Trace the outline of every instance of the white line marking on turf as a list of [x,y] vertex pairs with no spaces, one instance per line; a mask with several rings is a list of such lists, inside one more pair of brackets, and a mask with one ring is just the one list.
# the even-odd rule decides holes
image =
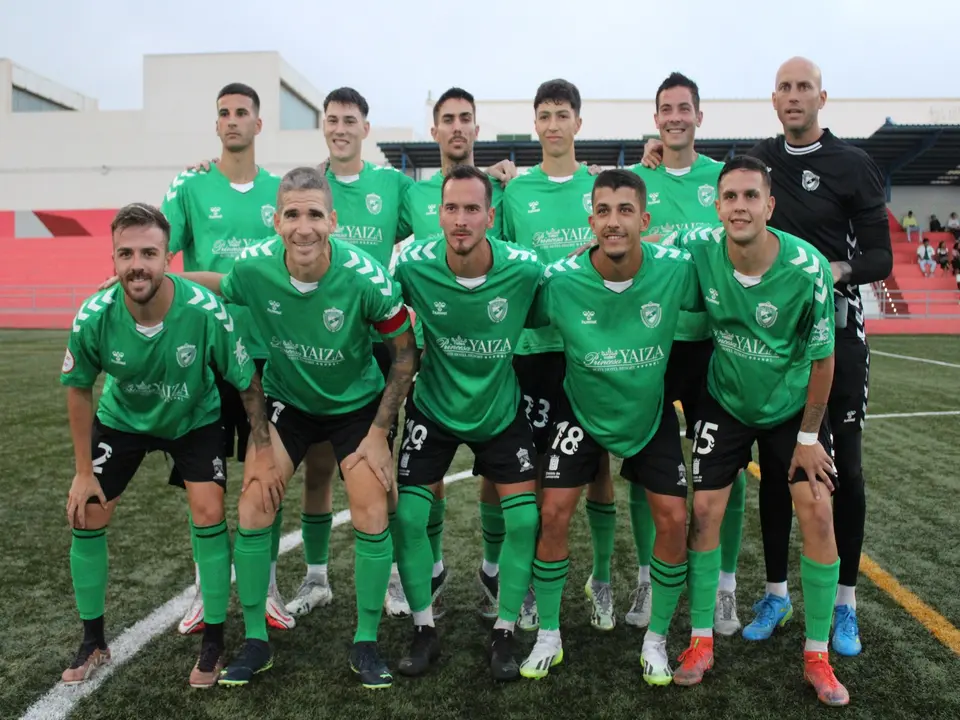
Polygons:
[[919,362],[954,368],[960,368],[960,364],[953,363],[925,358],[897,354],[875,350],[871,349],[870,354],[899,359]]
[[920,412],[898,413],[876,414],[866,416],[866,420],[882,419],[901,418],[926,417],[960,415],[960,410],[951,410],[947,411],[928,411]]
[[[111,662],[99,669],[91,680],[76,686],[66,686],[59,682],[26,711],[20,720],[65,720],[81,699],[91,694],[122,665],[130,660],[149,643],[178,622],[192,601],[194,590],[192,584],[178,595],[172,598],[116,637],[110,642]],[[298,547],[302,541],[300,530],[296,530],[281,537],[279,553],[283,554]],[[334,514],[331,527],[337,527],[348,522],[350,518],[349,510],[345,510]],[[444,477],[444,484],[450,484],[473,476],[471,471],[463,471]],[[184,678],[184,688],[188,687]]]

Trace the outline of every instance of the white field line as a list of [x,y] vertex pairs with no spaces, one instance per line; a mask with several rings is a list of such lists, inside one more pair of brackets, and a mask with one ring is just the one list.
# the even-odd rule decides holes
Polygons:
[[[20,720],[62,720],[68,717],[75,706],[80,700],[96,691],[117,669],[130,660],[150,642],[176,624],[186,611],[194,595],[194,586],[191,585],[120,634],[110,642],[111,662],[99,669],[91,680],[76,686],[66,686],[59,682],[26,711]],[[279,553],[283,554],[300,546],[302,542],[300,529],[286,534],[281,539]],[[333,528],[350,522],[350,514],[348,509],[335,514],[332,521]],[[464,471],[444,477],[444,484],[450,484],[473,476],[471,471]]]
[[870,354],[899,359],[925,363],[946,367],[956,368],[960,368],[960,364],[953,363],[925,358],[897,354],[870,349]]

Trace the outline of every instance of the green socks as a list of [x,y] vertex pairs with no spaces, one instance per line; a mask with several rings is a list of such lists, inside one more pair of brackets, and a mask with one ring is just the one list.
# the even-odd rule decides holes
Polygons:
[[324,565],[328,563],[329,547],[332,525],[332,513],[326,513],[314,515],[301,513],[301,531],[303,543],[305,561],[307,565]]
[[803,555],[801,559],[801,580],[805,610],[806,639],[828,643],[834,611],[839,575],[840,559],[829,565],[825,565],[814,561]]
[[[686,584],[688,567],[687,561],[676,565],[669,564],[660,560],[654,555],[651,559],[652,604],[649,631],[658,635],[666,636],[679,599]],[[712,628],[712,617],[710,626]]]
[[[427,533],[427,529],[435,495],[428,489],[422,486],[404,485],[399,488],[397,515],[397,522],[400,529],[400,542],[401,548],[397,555],[401,581],[412,612],[421,612],[431,605],[432,599],[432,552]],[[384,601],[381,595],[380,602]]]
[[720,534],[721,560],[721,570],[725,573],[732,574],[736,573],[741,546],[745,507],[747,478],[745,472],[740,472],[734,482],[722,522]]
[[629,509],[631,521],[631,526],[634,538],[637,555],[638,566],[642,567],[650,565],[656,533],[651,511],[647,499],[645,489],[636,483],[629,483]]
[[279,547],[282,533],[283,513],[282,503],[276,513],[272,527],[271,546],[271,562],[276,564],[279,554]]
[[76,602],[81,620],[92,620],[103,616],[105,611],[105,600],[108,572],[108,555],[106,533],[106,527],[95,530],[72,529],[73,537],[70,552],[70,564]]
[[265,616],[267,595],[270,577],[272,527],[257,529],[246,529],[239,527],[237,531],[234,553],[234,562],[236,573],[237,591],[243,611],[246,633],[245,638],[268,641]]
[[192,513],[188,510],[188,519],[191,529],[191,535],[192,555],[194,563],[198,563],[198,556],[196,535],[193,531],[193,522]]
[[720,560],[721,552],[718,547],[710,551],[701,552],[688,550],[688,568],[687,581],[692,629],[713,629],[717,590],[719,582]]
[[592,575],[594,580],[603,583],[610,583],[611,562],[614,546],[616,523],[616,507],[614,503],[601,503],[587,500],[586,505],[588,520],[591,532],[593,549],[593,566]]
[[540,622],[540,630],[559,630],[560,624],[560,610],[562,594],[569,569],[569,557],[559,561],[549,562],[537,559],[533,560],[533,586],[537,602],[537,606]]
[[499,607],[498,618],[511,623],[516,622],[524,598],[530,585],[532,563],[534,559],[540,517],[535,492],[524,492],[500,498],[506,532],[500,566],[499,597]]
[[446,501],[445,497],[438,499],[434,499],[430,511],[428,522],[427,532],[432,553],[434,563],[440,562],[443,557],[443,536]]
[[388,526],[390,530],[393,542],[393,562],[396,563],[400,545],[400,531],[399,524],[397,520],[397,514],[396,509],[392,511],[388,510]]
[[367,534],[355,529],[355,581],[358,623],[353,642],[376,641],[378,628],[382,614],[382,608],[390,577],[393,553],[393,540],[389,529],[375,535]]
[[503,512],[499,504],[496,505],[480,502],[479,506],[483,543],[483,550],[484,560],[495,565],[499,563],[501,551],[505,536],[505,528]]
[[231,575],[230,542],[226,522],[222,521],[217,525],[205,527],[198,527],[191,522],[192,534],[201,581],[201,589],[204,607],[204,621],[209,624],[220,624],[225,622],[230,594]]

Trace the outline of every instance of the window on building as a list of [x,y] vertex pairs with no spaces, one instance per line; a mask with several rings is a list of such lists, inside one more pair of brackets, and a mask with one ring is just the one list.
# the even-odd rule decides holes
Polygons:
[[280,101],[280,126],[282,130],[296,130],[319,129],[320,112],[285,85],[281,84]]
[[14,86],[12,89],[12,112],[35,112],[68,111],[73,109],[59,104],[21,88]]

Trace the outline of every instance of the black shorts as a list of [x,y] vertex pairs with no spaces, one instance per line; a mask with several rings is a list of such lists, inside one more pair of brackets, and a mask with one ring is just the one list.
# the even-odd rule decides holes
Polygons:
[[412,394],[407,399],[405,407],[405,425],[398,464],[397,479],[399,485],[431,485],[442,480],[461,444],[466,444],[475,454],[474,474],[481,475],[497,484],[512,484],[536,479],[536,452],[531,429],[521,404],[513,421],[499,435],[484,441],[470,441],[462,439],[433,421],[420,411],[414,402]]
[[[376,416],[380,403],[380,397],[356,410],[339,415],[318,416],[307,413],[279,399],[267,396],[267,414],[293,464],[294,471],[298,468],[312,445],[329,441],[332,445],[338,464],[354,452],[368,432]],[[394,437],[392,431],[388,438],[388,444],[392,449]]]
[[702,394],[706,392],[707,371],[714,348],[712,339],[697,341],[675,341],[672,346],[665,376],[665,402],[672,403],[679,400],[682,406],[686,424],[686,437],[692,441],[695,433],[693,427],[697,413],[697,404]]
[[552,439],[551,428],[558,403],[563,395],[563,384],[566,367],[564,352],[548,352],[530,355],[513,355],[513,367],[519,382],[525,414],[532,427],[535,446],[539,454],[544,454]]
[[[576,488],[593,482],[597,476],[602,458],[607,451],[580,425],[564,392],[561,398],[551,430],[551,442],[544,460],[544,472],[542,486],[546,488]],[[671,404],[665,401],[658,428],[645,447],[634,455],[624,459],[620,475],[633,483],[639,484],[653,493],[682,497],[686,497],[687,489],[686,473],[679,434],[679,425],[676,414]]]
[[828,412],[831,431],[835,434],[843,434],[862,431],[866,412],[869,381],[869,347],[864,341],[843,331],[838,331],[836,338],[834,379],[828,404]]
[[191,482],[214,482],[225,489],[227,468],[222,449],[220,426],[216,422],[193,430],[174,440],[159,438],[146,434],[125,432],[108,427],[95,418],[92,433],[92,453],[94,473],[100,483],[107,501],[119,497],[135,474],[147,453],[157,451],[165,453],[173,463],[177,474]]
[[[757,443],[764,482],[787,483],[789,470],[801,425],[803,410],[775,427],[763,429],[746,426],[728,413],[709,393],[705,393],[700,403],[696,438],[694,442],[692,473],[694,490],[717,490],[731,485],[740,471],[746,468],[752,459],[752,444]],[[819,432],[819,441],[832,457],[832,445],[828,420],[825,416]],[[807,480],[805,472],[799,468],[790,483],[795,483]],[[838,479],[831,477],[835,487]]]

